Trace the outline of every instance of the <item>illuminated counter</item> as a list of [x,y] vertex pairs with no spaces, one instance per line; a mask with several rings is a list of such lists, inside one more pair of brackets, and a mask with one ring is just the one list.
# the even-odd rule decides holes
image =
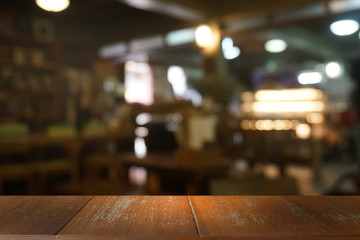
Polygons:
[[242,197],[237,196],[90,196],[4,196],[0,198],[0,239],[102,239],[122,240],[127,239],[248,239],[256,240],[265,239],[271,240],[280,239],[313,240],[317,239],[336,240],[342,239],[351,240],[360,239],[360,197],[289,196],[285,197],[275,196]]
[[[325,115],[327,111],[326,96],[321,90],[313,88],[294,88],[292,89],[273,89],[261,90],[254,92],[244,92],[241,97],[242,101],[240,119],[240,126],[243,131],[243,138],[244,148],[247,148],[256,153],[246,157],[264,161],[278,161],[282,166],[286,163],[295,162],[306,163],[312,166],[317,170],[321,150],[319,146],[319,140],[324,136],[324,127],[326,123]],[[254,142],[259,144],[251,144]]]

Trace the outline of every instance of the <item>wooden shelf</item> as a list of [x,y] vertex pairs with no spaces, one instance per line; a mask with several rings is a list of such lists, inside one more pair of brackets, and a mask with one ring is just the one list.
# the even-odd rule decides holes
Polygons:
[[0,65],[16,70],[28,72],[31,71],[37,71],[52,72],[57,71],[57,66],[54,64],[53,63],[40,65],[30,64],[29,63],[25,64],[20,64],[12,62],[8,60],[2,59],[0,59]]
[[0,37],[2,42],[4,42],[8,43],[12,45],[17,45],[15,44],[21,45],[34,46],[38,46],[42,48],[45,47],[51,47],[55,44],[59,44],[58,43],[55,39],[48,39],[36,38],[32,36],[27,36],[21,35],[14,33],[1,33],[0,31]]
[[[59,121],[62,110],[62,95],[63,84],[59,44],[56,40],[39,39],[29,36],[18,35],[13,33],[4,34],[0,32],[0,50],[2,50],[0,58],[0,79],[0,94],[7,96],[2,99],[2,119],[16,119],[25,120],[37,130],[49,122]],[[35,60],[37,51],[40,56],[40,60]],[[23,114],[30,111],[32,114]],[[16,108],[17,112],[12,110]]]
[[56,95],[57,95],[55,91],[47,90],[32,90],[27,88],[27,89],[6,88],[1,87],[0,88],[0,93],[7,95],[17,95],[29,97],[27,96],[35,96],[52,97],[56,97]]

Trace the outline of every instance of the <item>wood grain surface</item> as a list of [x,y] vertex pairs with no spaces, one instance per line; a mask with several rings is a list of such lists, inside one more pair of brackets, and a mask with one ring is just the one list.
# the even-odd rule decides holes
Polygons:
[[78,196],[2,196],[0,200],[0,240],[43,240],[47,239],[66,240],[132,240],[136,239],[145,240],[161,239],[166,240],[183,240],[187,239],[206,240],[234,239],[249,240],[360,240],[360,197],[334,197],[314,196],[310,197],[290,196],[189,196]]
[[[232,237],[228,236],[214,237],[187,236],[120,236],[107,236],[101,235],[103,236],[58,236],[55,240],[359,240],[359,237],[334,236],[325,236],[311,237],[307,236],[299,237],[261,237]],[[18,240],[28,240],[26,239],[15,239]]]
[[335,236],[327,237],[329,236],[307,237],[272,237],[229,237],[225,236],[217,237],[211,237],[189,236],[185,237],[185,236],[128,236],[83,236],[38,236],[34,237],[30,236],[0,236],[0,240],[290,240],[350,240],[359,240],[359,237]]
[[111,196],[97,196],[79,212],[59,234],[60,236],[65,235],[87,235],[142,236],[198,236],[193,217],[188,202],[187,197],[183,196],[174,197],[172,196],[125,196],[121,197]]
[[289,196],[287,197],[281,197],[291,204],[313,218],[325,225],[330,229],[340,235],[360,235],[360,197],[340,196],[335,197],[327,196],[321,197],[321,198],[314,196],[301,197]]
[[0,234],[5,235],[15,234],[18,235],[54,235],[72,219],[77,213],[91,198],[90,196],[73,197],[69,196],[18,196],[16,197],[0,197]]
[[268,237],[275,236],[279,237],[284,236],[288,237],[293,236],[317,236],[322,235],[329,236],[336,235],[336,233],[306,214],[284,201],[278,197],[245,197],[193,196],[190,201],[197,220],[197,225],[200,236],[232,236],[236,237],[255,236],[259,236]]

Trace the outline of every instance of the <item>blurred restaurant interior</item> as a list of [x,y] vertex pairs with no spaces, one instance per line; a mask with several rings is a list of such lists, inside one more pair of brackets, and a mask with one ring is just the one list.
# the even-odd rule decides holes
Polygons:
[[0,2],[0,194],[7,195],[49,194],[190,195],[356,195],[360,193],[360,128],[358,114],[360,103],[360,0],[196,0],[192,1],[164,0],[14,0]]

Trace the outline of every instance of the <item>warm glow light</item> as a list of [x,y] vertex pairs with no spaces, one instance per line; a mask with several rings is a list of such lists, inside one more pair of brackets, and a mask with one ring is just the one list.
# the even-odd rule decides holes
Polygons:
[[342,68],[339,63],[335,62],[331,62],[327,63],[325,67],[325,71],[328,77],[332,78],[336,78],[340,76],[342,72]]
[[323,78],[322,74],[318,72],[303,72],[298,75],[298,81],[299,83],[304,85],[305,84],[316,84],[321,82]]
[[249,128],[252,130],[256,130],[256,122],[257,121],[253,120],[251,122],[250,120]]
[[261,90],[256,92],[255,95],[255,99],[258,101],[294,101],[317,100],[321,99],[323,95],[321,91],[316,89],[308,88],[304,88],[302,89],[298,89],[276,90]]
[[353,20],[341,20],[335,22],[330,25],[330,30],[336,35],[341,36],[345,36],[350,35],[356,32],[359,28],[359,23]]
[[312,114],[308,114],[307,117],[307,121],[312,124],[318,124],[323,122],[324,120],[324,116],[320,113],[310,113]]
[[324,110],[325,106],[323,102],[319,101],[301,101],[287,102],[281,101],[283,102],[256,102],[252,104],[252,109],[254,112],[271,113],[297,112],[319,112]]
[[274,129],[277,130],[285,130],[286,128],[286,123],[282,120],[275,120],[274,123]]
[[242,111],[247,112],[251,112],[252,110],[252,103],[245,103],[241,105],[241,107]]
[[266,51],[273,53],[277,53],[282,52],[287,49],[287,44],[284,40],[278,39],[274,39],[270,40],[265,43],[265,47]]
[[207,47],[207,46],[211,45],[212,41],[212,32],[210,27],[205,25],[202,25],[198,27],[195,32],[195,38],[196,42],[199,47]]
[[54,12],[59,12],[64,10],[69,6],[70,2],[69,0],[36,0],[36,4],[41,8],[47,11]]
[[279,120],[281,119],[274,120],[267,119],[263,120],[251,120],[253,121],[247,120],[243,120],[241,123],[241,128],[245,130],[258,130],[262,131],[281,130],[287,130],[296,129],[296,127],[300,124],[299,121],[295,120],[289,121],[291,120]]
[[311,135],[311,129],[309,125],[307,124],[301,124],[297,125],[295,130],[296,132],[296,136],[301,139],[306,139],[310,137]]
[[253,101],[254,97],[253,99],[253,93],[251,92],[244,92],[243,94],[242,92],[241,98],[243,102],[246,102]]
[[290,120],[283,120],[284,124],[283,122],[284,126],[284,130],[288,130],[292,129],[292,124]]
[[291,123],[291,128],[294,129],[295,129],[298,124],[299,124],[301,123],[297,120],[292,120]]
[[250,128],[250,121],[248,120],[243,120],[241,123],[241,128],[245,130],[249,130]]
[[262,127],[262,121],[264,120],[259,120],[255,122],[255,128],[258,130],[262,130],[261,125]]
[[264,130],[272,130],[273,128],[273,122],[270,120],[263,120],[261,123],[261,129]]

